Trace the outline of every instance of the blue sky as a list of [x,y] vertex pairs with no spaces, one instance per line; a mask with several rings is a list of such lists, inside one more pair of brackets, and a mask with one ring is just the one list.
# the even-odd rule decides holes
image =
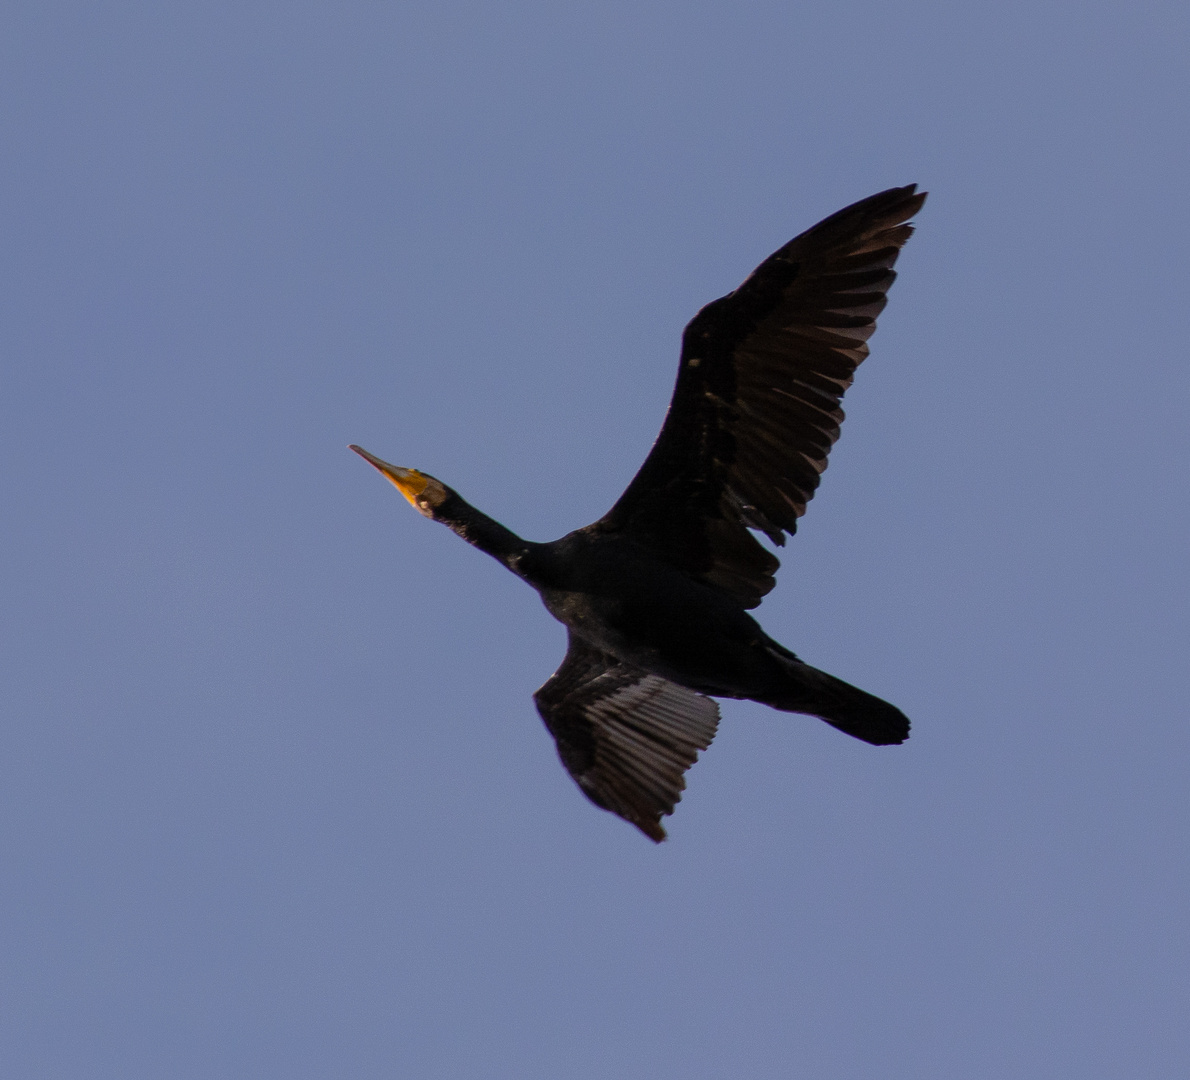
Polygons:
[[[756,1078],[1183,1077],[1188,1069],[1188,506],[1188,13],[1177,4],[527,3],[17,3],[7,5],[1,38],[0,597],[6,614],[0,662],[0,1065],[19,1078]],[[913,181],[932,191],[848,406],[842,441],[760,616],[769,632],[811,662],[898,704],[915,722],[906,746],[874,750],[814,721],[732,702],[659,848],[583,799],[561,768],[529,696],[562,659],[566,637],[523,584],[411,510],[346,444],[431,472],[526,537],[550,540],[603,514],[634,473],[662,422],[684,322],[794,234],[858,197]]]

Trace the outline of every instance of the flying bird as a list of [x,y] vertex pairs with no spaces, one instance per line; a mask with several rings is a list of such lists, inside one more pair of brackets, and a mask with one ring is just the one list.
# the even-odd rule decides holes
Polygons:
[[845,415],[839,405],[867,348],[895,275],[893,267],[927,195],[911,185],[875,194],[830,216],[773,253],[734,291],[702,308],[684,330],[676,387],[661,432],[640,470],[611,510],[598,521],[547,544],[523,540],[426,472],[394,466],[352,444],[422,513],[494,558],[537,590],[547,610],[568,629],[568,650],[560,667],[533,696],[567,770],[591,802],[627,820],[656,842],[666,838],[660,817],[671,814],[685,786],[684,774],[713,740],[720,715],[714,697],[754,700],[782,711],[812,715],[874,746],[903,743],[910,723],[898,708],[807,664],[766,634],[749,613],[774,586],[779,560],[755,537],[759,532],[781,547],[812,499]]

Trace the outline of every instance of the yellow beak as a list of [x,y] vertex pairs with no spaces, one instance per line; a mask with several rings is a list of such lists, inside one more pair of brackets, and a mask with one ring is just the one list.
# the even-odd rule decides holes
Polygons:
[[427,477],[413,469],[407,469],[392,465],[371,454],[357,445],[351,444],[349,448],[365,459],[386,477],[412,505],[416,506],[416,499],[425,489],[428,483]]

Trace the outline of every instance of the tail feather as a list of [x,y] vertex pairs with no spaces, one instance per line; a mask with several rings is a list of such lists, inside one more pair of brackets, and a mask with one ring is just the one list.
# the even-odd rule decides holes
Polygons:
[[816,716],[849,735],[874,745],[901,744],[909,737],[910,721],[901,711],[889,703],[788,655],[779,654],[790,676],[790,683],[785,691],[765,703],[780,710]]

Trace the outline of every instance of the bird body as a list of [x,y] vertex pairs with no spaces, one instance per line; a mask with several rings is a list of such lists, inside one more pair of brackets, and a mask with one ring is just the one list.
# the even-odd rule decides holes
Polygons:
[[752,535],[758,531],[781,546],[812,496],[843,418],[839,403],[861,360],[894,276],[892,265],[912,230],[906,222],[925,201],[912,185],[880,193],[839,212],[796,238],[769,258],[734,292],[704,307],[686,328],[673,401],[660,435],[640,471],[608,515],[549,544],[523,540],[430,475],[392,465],[353,445],[423,513],[499,561],[538,591],[547,610],[568,628],[569,647],[562,665],[533,696],[566,768],[590,800],[628,820],[655,841],[666,837],[659,818],[672,812],[685,786],[684,773],[715,735],[719,710],[712,697],[752,699],[780,710],[813,715],[870,744],[895,744],[908,737],[909,721],[896,707],[809,665],[767,635],[749,612],[774,585],[779,560]]
[[576,532],[533,553],[527,560],[532,576],[525,578],[538,589],[546,608],[576,636],[607,654],[705,694],[735,697],[750,697],[749,688],[759,691],[763,679],[757,647],[765,637],[755,620],[723,593],[691,578],[631,540]]

